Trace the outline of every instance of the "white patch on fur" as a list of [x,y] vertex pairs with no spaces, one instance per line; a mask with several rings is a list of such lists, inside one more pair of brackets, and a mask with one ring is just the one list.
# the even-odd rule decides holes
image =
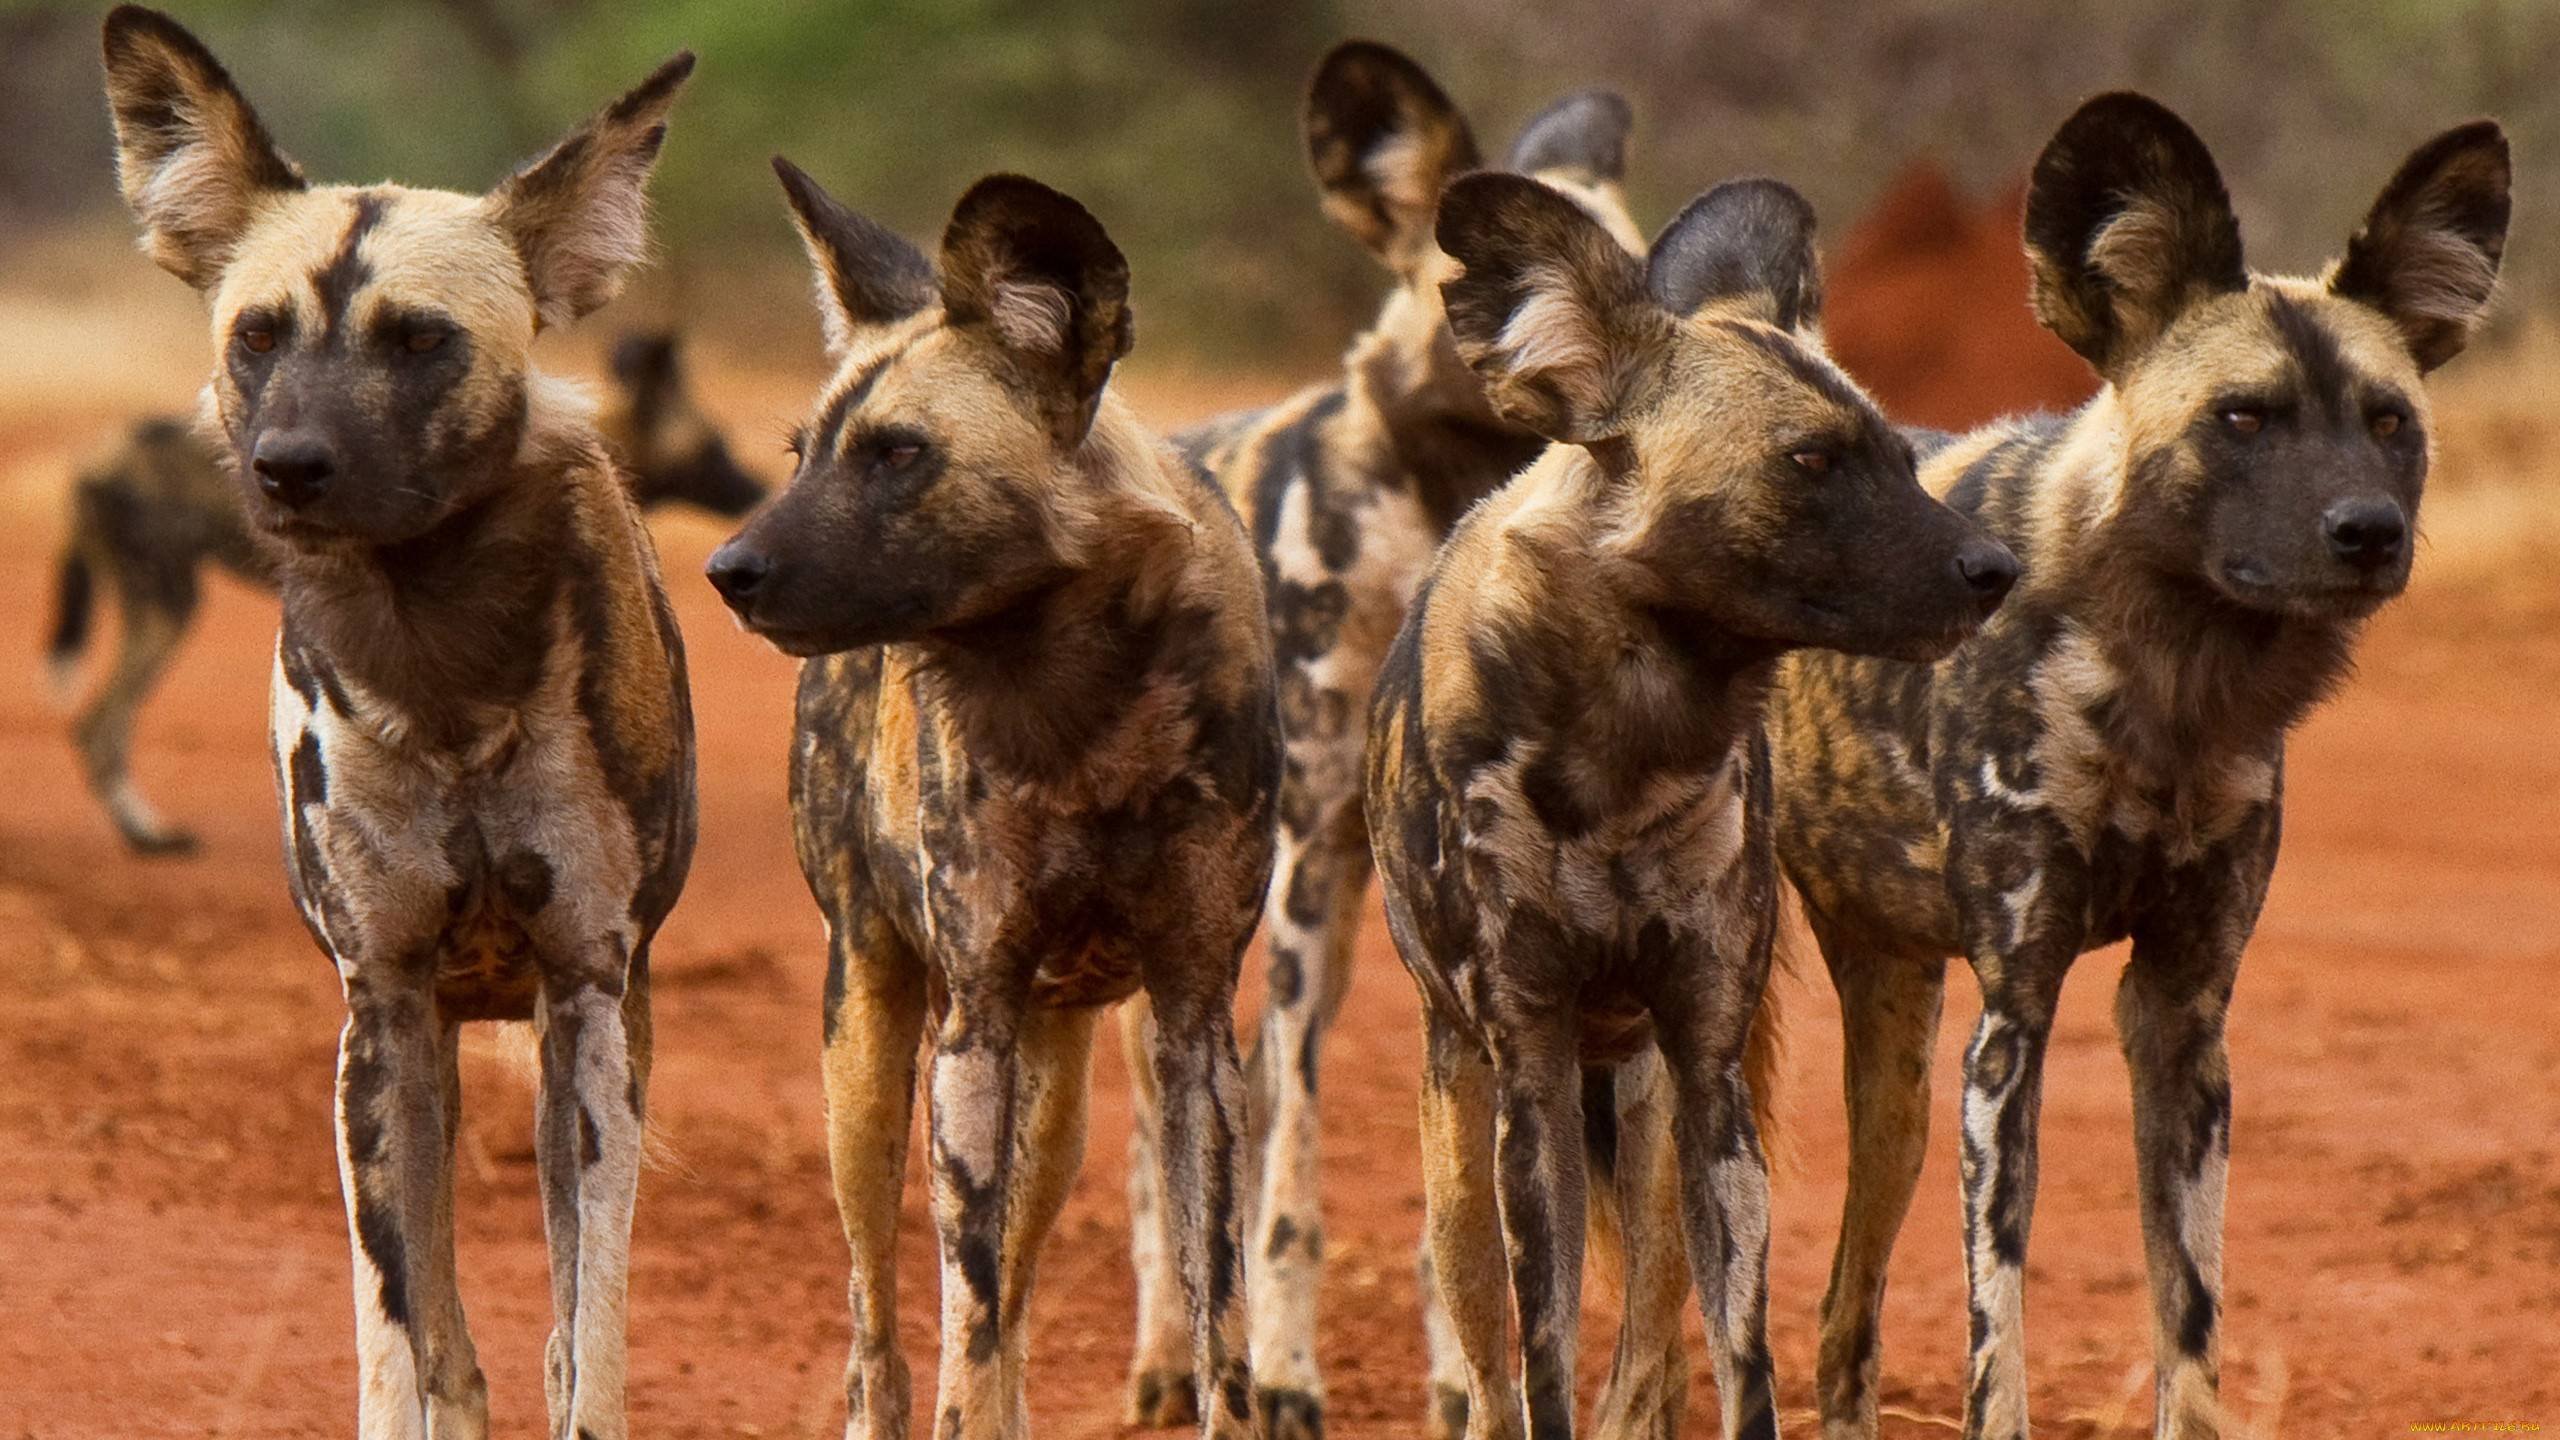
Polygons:
[[2496,290],[2499,270],[2487,253],[2452,230],[2441,215],[2425,213],[2413,218],[2395,248],[2396,261],[2389,278],[2389,306],[2396,321],[2448,325],[2466,334],[2480,322]]
[[1000,278],[994,284],[989,314],[998,333],[1009,347],[1046,356],[1064,356],[1073,318],[1073,298],[1057,285]]
[[2092,708],[2116,692],[2122,680],[2094,639],[2076,623],[2066,622],[2053,645],[2030,672],[2028,686],[2035,704],[2039,733],[2031,752],[2040,774],[2035,803],[2061,821],[2084,852],[2091,847],[2103,817],[2108,814],[2114,755],[2089,716]]
[[2030,932],[2030,925],[2042,888],[2044,876],[2042,869],[2032,870],[2018,886],[2002,894],[2001,899],[2008,921],[2007,947],[2013,951],[2024,944]]
[[1437,176],[1437,168],[1425,164],[1431,157],[1422,133],[1406,129],[1373,147],[1363,160],[1363,170],[1388,206],[1401,211],[1428,213],[1437,201],[1431,183]]
[[1606,410],[1608,399],[1605,381],[1611,364],[1608,350],[1586,305],[1576,296],[1573,277],[1556,267],[1539,267],[1528,275],[1530,295],[1510,316],[1495,344],[1500,363],[1516,377],[1538,377],[1566,392],[1578,406],[1589,405],[1588,414]]
[[[815,308],[821,320],[824,350],[829,359],[842,359],[854,344],[854,327],[825,269],[826,261],[821,257],[812,268],[811,277]],[[818,247],[811,245],[813,258],[818,255]]]

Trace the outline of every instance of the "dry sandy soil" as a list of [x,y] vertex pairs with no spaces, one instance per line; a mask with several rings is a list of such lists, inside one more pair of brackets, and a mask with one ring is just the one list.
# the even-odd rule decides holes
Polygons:
[[[117,417],[185,394],[187,356],[103,398],[80,381],[88,356],[55,354],[0,375],[0,1060],[0,1437],[325,1436],[348,1431],[354,1390],[347,1261],[328,1116],[339,994],[285,901],[262,728],[273,602],[226,582],[140,732],[139,775],[207,844],[193,862],[130,860],[78,784],[61,722],[33,685],[65,467]],[[2237,1434],[2400,1436],[2431,1422],[2560,1420],[2560,929],[2559,589],[2550,544],[2475,551],[2515,522],[2497,502],[2447,494],[2417,591],[2372,628],[2360,680],[2302,731],[2291,758],[2287,850],[2231,1023],[2237,1134],[2229,1210],[2228,1398]],[[664,1437],[821,1436],[840,1426],[844,1253],[826,1182],[817,1069],[820,932],[789,851],[783,769],[792,667],[730,627],[697,572],[719,529],[679,515],[657,529],[692,656],[703,729],[701,860],[658,952],[657,1164],[644,1180],[631,1322],[635,1434]],[[2030,1322],[2037,1412],[2049,1436],[2147,1434],[2149,1350],[2124,1077],[2108,1020],[2115,952],[2084,961],[2052,1048]],[[1329,1251],[1324,1352],[1337,1436],[1417,1434],[1421,1367],[1410,1258],[1421,1207],[1413,1108],[1418,1042],[1414,994],[1374,922],[1326,1078]],[[530,1087],[485,1035],[471,1049],[460,1195],[462,1266],[500,1434],[538,1435],[547,1287],[530,1149]],[[1117,1053],[1099,1056],[1090,1159],[1044,1270],[1032,1394],[1046,1435],[1117,1434],[1132,1307],[1122,1196],[1127,1112]],[[1843,1186],[1836,1016],[1826,986],[1808,977],[1785,990],[1796,1024],[1772,1278],[1775,1341],[1790,1426],[1807,1426],[1813,1323]],[[1931,1164],[1894,1270],[1886,1361],[1891,1436],[1955,1429],[1964,1331],[1951,1084],[1941,1083]],[[909,1187],[905,1338],[921,1381],[931,1375],[934,1266],[919,1185]],[[790,411],[805,377],[714,396],[751,437]],[[1158,379],[1140,395],[1168,421],[1200,412],[1211,392]],[[1938,1062],[1952,1076],[1974,1005],[1959,977]],[[102,298],[70,295],[11,312],[12,329]],[[1712,1433],[1712,1397],[1701,1359],[1689,1431]],[[1593,1358],[1611,1330],[1594,1286]]]

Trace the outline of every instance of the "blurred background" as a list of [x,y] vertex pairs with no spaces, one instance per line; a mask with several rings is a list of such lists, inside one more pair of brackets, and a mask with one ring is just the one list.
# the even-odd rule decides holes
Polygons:
[[[661,261],[612,307],[543,345],[550,364],[592,377],[617,334],[680,329],[696,394],[751,472],[783,480],[781,436],[822,374],[805,270],[765,160],[784,151],[850,204],[929,241],[963,187],[991,169],[1027,170],[1085,199],[1133,260],[1141,342],[1122,374],[1143,415],[1165,428],[1324,378],[1379,301],[1382,273],[1318,212],[1298,129],[1301,86],[1318,55],[1353,34],[1400,46],[1440,79],[1492,155],[1554,94],[1604,84],[1635,104],[1627,188],[1648,228],[1721,177],[1772,172],[1808,192],[1824,217],[1833,352],[1902,420],[1952,427],[2086,397],[2089,370],[2031,320],[2017,238],[2023,175],[2052,128],[2088,93],[2131,85],[2185,113],[2220,158],[2259,268],[2308,270],[2336,252],[2404,154],[2447,125],[2486,112],[2508,124],[2518,166],[2504,299],[2489,335],[2430,383],[2437,439],[2414,588],[2370,627],[2356,681],[2300,731],[2288,758],[2286,850],[2231,1022],[2236,1111],[2224,1368],[2231,1437],[2374,1435],[2560,1420],[2560,937],[2560,366],[2552,198],[2560,195],[2560,0],[1895,0],[1273,3],[714,0],[172,0],[315,178],[483,189],[682,46],[701,54],[655,182]],[[354,1387],[345,1236],[328,1121],[341,995],[284,899],[264,724],[274,598],[220,574],[135,739],[135,776],[204,846],[190,862],[134,860],[81,785],[66,722],[36,683],[72,477],[144,416],[188,411],[209,363],[201,306],[139,254],[115,191],[96,52],[101,5],[0,0],[0,915],[0,1438],[344,1435]],[[793,861],[784,785],[793,667],[730,625],[698,570],[733,524],[677,508],[651,518],[689,651],[700,725],[703,837],[690,888],[654,952],[659,1042],[633,1293],[634,1432],[670,1438],[841,1434],[845,1251],[829,1196],[817,1071],[820,929]],[[2150,1352],[2124,1079],[2107,1007],[2117,957],[2091,957],[2066,993],[2049,1069],[2031,1325],[2040,1434],[2148,1436]],[[1338,1440],[1412,1436],[1422,1391],[1411,1251],[1420,1220],[1415,996],[1373,916],[1325,1076],[1327,1425]],[[467,1040],[459,1248],[499,1434],[539,1434],[548,1289],[522,1073],[480,1034]],[[1032,1397],[1044,1436],[1119,1436],[1131,1301],[1121,1161],[1128,1111],[1106,1035],[1087,1166],[1043,1266]],[[1802,977],[1773,1248],[1772,1332],[1788,1426],[1808,1429],[1815,1316],[1842,1199],[1838,1026],[1828,985]],[[1884,1389],[1889,1440],[1956,1430],[1965,1338],[1951,1081],[1940,1080],[1928,1172],[1892,1272]],[[903,1337],[926,1401],[935,1326],[931,1229],[917,1185],[905,1216]],[[1953,1076],[1976,1001],[1957,981],[1935,1063]],[[1584,1345],[1595,1376],[1615,1321],[1595,1284]],[[1711,1433],[1715,1399],[1701,1367],[1686,1433]]]
[[[2127,84],[2159,95],[2209,138],[2239,199],[2253,262],[2302,269],[2330,254],[2399,156],[2424,135],[2479,112],[2500,115],[2516,137],[2520,231],[2531,231],[2560,165],[2560,93],[2548,70],[2560,47],[2560,7],[2543,0],[2021,0],[1989,5],[1948,0],[1653,0],[1584,6],[1441,0],[1251,5],[1170,0],[868,0],[864,3],[548,0],[201,0],[179,9],[237,74],[289,151],[319,178],[482,188],[679,46],[703,54],[655,186],[672,284],[687,298],[798,260],[764,159],[787,152],[857,208],[929,237],[969,179],[1001,167],[1035,174],[1085,199],[1132,257],[1142,311],[1142,353],[1261,364],[1329,355],[1375,300],[1372,267],[1313,208],[1294,117],[1305,72],[1333,41],[1358,33],[1410,48],[1436,74],[1495,150],[1546,98],[1578,85],[1609,84],[1636,102],[1629,185],[1639,217],[1656,224],[1695,191],[1736,172],[1776,173],[1810,195],[1836,235],[1923,166],[1976,202],[2005,196],[2059,118],[2089,92]],[[0,2],[0,87],[9,143],[0,147],[0,236],[95,223],[110,237],[124,223],[109,182],[108,132],[96,86],[96,4]],[[2534,246],[2515,246],[2513,285],[2545,297],[2554,272]],[[704,297],[695,323],[735,310]]]

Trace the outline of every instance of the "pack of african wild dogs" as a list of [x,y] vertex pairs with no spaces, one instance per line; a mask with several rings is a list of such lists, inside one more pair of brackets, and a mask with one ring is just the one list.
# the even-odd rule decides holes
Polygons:
[[[788,768],[796,850],[823,928],[826,1136],[850,1260],[846,1435],[904,1436],[917,1384],[899,1344],[898,1225],[918,1095],[941,1279],[935,1434],[1018,1437],[1038,1410],[1027,1345],[1035,1266],[1082,1160],[1094,1030],[1115,1009],[1133,1085],[1131,1424],[1307,1440],[1323,1433],[1318,1077],[1373,873],[1422,1010],[1423,1332],[1412,1432],[1475,1439],[1572,1434],[1586,1239],[1611,1254],[1625,1311],[1591,1427],[1646,1440],[1679,1432],[1690,1382],[1681,1311],[1696,1296],[1724,1435],[1778,1433],[1766,1279],[1781,906],[1799,904],[1844,1016],[1850,1175],[1812,1378],[1825,1436],[1877,1433],[1885,1266],[1921,1171],[1947,961],[1967,961],[1983,996],[1959,1106],[1968,1347],[1964,1434],[2027,1434],[2026,1282],[2042,1070],[2060,988],[2076,956],[2130,938],[2119,991],[2163,1436],[2218,1435],[2228,1001],[2277,857],[2286,734],[2346,677],[2360,624],[2405,587],[2433,442],[2424,377],[2462,351],[2492,302],[2510,213],[2508,144],[2495,122],[2460,124],[2414,149],[2319,275],[2254,272],[2207,144],[2158,102],[2110,92],[2065,116],[2033,165],[2023,228],[2034,312],[2103,382],[2085,407],[1949,435],[1896,424],[1825,354],[1814,212],[1779,179],[1715,183],[1647,241],[1621,191],[1631,109],[1604,91],[1565,96],[1496,149],[1404,54],[1353,40],[1315,68],[1300,119],[1320,206],[1385,266],[1388,297],[1334,374],[1275,406],[1158,434],[1111,385],[1134,340],[1131,271],[1100,217],[1036,179],[997,173],[965,186],[930,249],[874,222],[777,157],[831,361],[794,433],[789,484],[768,497],[694,403],[671,336],[613,346],[608,402],[535,368],[534,339],[604,308],[650,249],[645,190],[694,58],[682,53],[485,194],[315,182],[285,153],[217,58],[169,17],[126,5],[103,25],[119,180],[153,259],[203,294],[217,356],[197,423],[147,422],[78,485],[52,654],[68,675],[105,595],[124,645],[76,730],[89,780],[134,849],[186,847],[128,779],[131,723],[215,562],[279,592],[271,738],[289,893],[344,987],[336,1111],[366,1437],[483,1437],[488,1400],[455,1280],[453,1193],[462,1024],[529,1020],[539,1056],[534,1146],[555,1313],[543,1370],[554,1437],[626,1435],[626,1301],[653,1035],[648,959],[695,851],[695,761],[683,642],[639,507],[672,499],[747,518],[706,569],[735,621],[801,663]],[[1258,931],[1268,1000],[1240,1046],[1236,986]]]

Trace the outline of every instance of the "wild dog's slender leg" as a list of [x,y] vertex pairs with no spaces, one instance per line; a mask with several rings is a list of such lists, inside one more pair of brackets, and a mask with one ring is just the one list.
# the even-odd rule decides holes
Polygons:
[[1063,1208],[1083,1160],[1092,1040],[1100,1014],[1094,1009],[1036,1008],[1023,1021],[1015,1105],[1017,1122],[1004,1246],[1003,1307],[1003,1384],[1013,1406],[1011,1433],[1018,1440],[1029,1433],[1026,1378],[1030,1330],[1027,1320],[1040,1251]]
[[1969,1440],[2005,1440],[2028,1433],[2028,1412],[2023,1323],[2023,1272],[2035,1190],[2042,1070],[2060,978],[2058,968],[2048,981],[1986,986],[1985,1008],[1966,1053],[1961,1155],[1970,1322],[1969,1362],[1965,1433]]
[[1520,1329],[1524,1392],[1530,1440],[1568,1440],[1573,1431],[1580,1286],[1586,1222],[1586,1174],[1576,1025],[1569,1006],[1538,1018],[1534,1030],[1522,1025],[1493,1036],[1496,1180]]
[[198,601],[191,561],[185,568],[156,567],[149,580],[125,575],[119,593],[122,639],[114,669],[75,722],[75,734],[91,789],[105,804],[128,846],[143,854],[175,854],[192,849],[196,840],[187,831],[169,826],[135,787],[129,771],[130,739],[137,712],[171,658]]
[[1441,1359],[1434,1358],[1435,1394],[1431,1432],[1436,1440],[1463,1433],[1471,1440],[1514,1440],[1521,1432],[1522,1409],[1509,1364],[1507,1296],[1502,1285],[1433,1283],[1437,1275],[1482,1277],[1499,1272],[1504,1243],[1495,1179],[1493,1071],[1473,1041],[1434,1016],[1426,1020],[1426,1057],[1421,1102],[1421,1125],[1427,1204],[1426,1229],[1433,1274],[1425,1277],[1424,1294],[1438,1299],[1456,1361],[1463,1365],[1463,1389],[1452,1404]]
[[1163,1197],[1160,1146],[1162,1104],[1153,1062],[1156,1042],[1152,1008],[1142,993],[1121,1005],[1119,1015],[1123,1053],[1132,1087],[1133,1108],[1127,1186],[1131,1215],[1132,1258],[1138,1298],[1137,1337],[1132,1357],[1127,1422],[1149,1428],[1188,1425],[1198,1420],[1188,1315]]
[[994,983],[954,991],[936,1036],[930,1075],[930,1154],[934,1210],[940,1243],[942,1312],[935,1431],[938,1440],[979,1440],[1003,1435],[1012,1420],[1013,1400],[1004,1393],[1002,1275],[1014,1157],[1023,994],[1000,978]]
[[1163,1191],[1192,1320],[1195,1387],[1202,1434],[1223,1437],[1258,1436],[1261,1428],[1253,1385],[1244,1293],[1242,1168],[1240,1158],[1246,1101],[1229,1006],[1232,988],[1203,983],[1202,974],[1167,974],[1171,959],[1147,975],[1156,1017],[1155,1063],[1163,1101],[1161,1143]]
[[[440,1289],[451,1277],[432,1263],[447,1133],[438,1027],[431,998],[421,977],[368,974],[342,962],[349,1015],[342,1031],[337,1080],[337,1141],[351,1240],[360,1385],[358,1431],[363,1440],[426,1440],[434,1421],[424,1383],[431,1370],[426,1352],[428,1319],[459,1303]],[[466,1433],[471,1413],[464,1406],[452,1412],[457,1433]]]
[[1681,1311],[1689,1289],[1685,1235],[1680,1224],[1680,1178],[1673,1132],[1672,1095],[1659,1050],[1650,1047],[1618,1068],[1611,1085],[1615,1116],[1608,1174],[1595,1185],[1595,1193],[1605,1192],[1616,1217],[1624,1304],[1611,1371],[1596,1410],[1594,1432],[1605,1440],[1669,1440],[1678,1433],[1685,1400],[1688,1367],[1680,1336]]
[[2258,914],[2276,851],[2272,806],[2230,859],[2218,855],[2174,875],[2135,927],[2133,953],[2115,1002],[2119,1037],[2131,1072],[2142,1228],[2155,1321],[2155,1433],[2164,1440],[2206,1440],[2220,1434],[2219,1371],[2223,1214],[2230,1145],[2231,1089],[2223,1031],[2240,957]]
[[552,1269],[555,1326],[547,1347],[546,1385],[555,1440],[621,1440],[627,1432],[625,1389],[629,1249],[641,1158],[642,1099],[623,1002],[630,967],[622,941],[610,960],[546,976],[539,1008],[540,1058],[535,1153]]
[[[1373,864],[1358,800],[1356,751],[1345,771],[1356,778],[1331,815],[1308,834],[1284,824],[1268,912],[1269,988],[1256,1047],[1261,1073],[1257,1086],[1267,1100],[1251,1263],[1255,1373],[1273,1440],[1316,1440],[1322,1433],[1322,1388],[1316,1348],[1323,1251],[1317,1075],[1322,1041],[1350,984],[1352,951]],[[1305,774],[1283,785],[1309,789]],[[1302,813],[1283,798],[1283,815]]]
[[2023,1310],[2023,1274],[2035,1192],[2042,1067],[2060,987],[2087,934],[2089,871],[2077,843],[2048,812],[2025,810],[2004,795],[1960,799],[1949,832],[1947,875],[1964,950],[1982,990],[1984,1010],[1967,1050],[1959,1114],[1970,1328],[1965,1433],[1969,1440],[2006,1440],[2027,1433],[2029,1414]]
[[[1429,1440],[1457,1440],[1468,1433],[1470,1403],[1470,1370],[1459,1331],[1438,1279],[1432,1231],[1427,1218],[1416,1262],[1418,1296],[1423,1312],[1429,1379],[1429,1390],[1425,1432]],[[1498,1331],[1493,1342],[1498,1353],[1506,1338]],[[1494,1218],[1494,1247],[1499,1248],[1498,1216]],[[1427,1107],[1432,1102],[1427,1090],[1423,1101]],[[1487,1139],[1491,1131],[1488,1111]],[[1489,1154],[1485,1164],[1489,1176]]]
[[1920,1177],[1926,1152],[1931,1057],[1944,994],[1945,966],[1939,961],[1915,962],[1861,948],[1815,916],[1812,923],[1841,1003],[1844,1029],[1844,1077],[1850,1140],[1849,1172],[1842,1222],[1823,1309],[1816,1389],[1826,1440],[1869,1440],[1877,1434],[1881,1315],[1889,1257]]
[[829,921],[829,1008],[824,1021],[823,1071],[835,1200],[852,1257],[847,1292],[854,1335],[845,1373],[847,1440],[905,1440],[911,1404],[910,1373],[897,1336],[897,1243],[926,1006],[925,968],[880,926],[839,914]]
[[[1766,1280],[1769,1227],[1768,1177],[1743,1066],[1753,1001],[1716,995],[1657,997],[1653,1001],[1658,1036],[1677,1097],[1675,1124],[1689,1261],[1706,1323],[1725,1437],[1770,1440],[1777,1434],[1772,1367],[1766,1336]],[[1766,950],[1762,950],[1760,973],[1741,994],[1754,998],[1766,978]]]
[[455,1254],[453,1181],[461,1108],[459,1022],[445,1020],[437,1029],[438,1080],[443,1130],[442,1162],[436,1173],[433,1224],[416,1263],[436,1277],[429,1289],[438,1302],[424,1313],[424,1380],[432,1435],[438,1440],[455,1437],[479,1440],[487,1434],[487,1390],[468,1330],[461,1298]]

